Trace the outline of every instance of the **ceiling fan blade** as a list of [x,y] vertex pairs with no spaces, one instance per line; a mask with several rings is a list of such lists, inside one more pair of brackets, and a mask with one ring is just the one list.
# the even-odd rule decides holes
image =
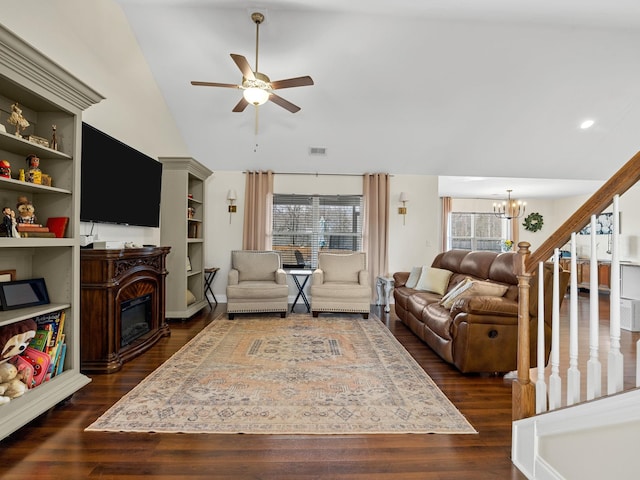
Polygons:
[[313,79],[309,76],[303,76],[299,77],[281,80],[271,82],[272,88],[273,90],[287,88],[314,85]]
[[284,108],[292,113],[294,113],[298,112],[301,108],[286,100],[272,93],[271,93],[269,97],[269,100]]
[[243,96],[238,103],[236,105],[232,111],[233,112],[242,112],[249,104],[249,103]]
[[230,54],[233,60],[236,64],[242,73],[245,78],[249,80],[255,80],[254,74],[247,60],[244,56],[236,54]]
[[234,84],[218,83],[214,82],[192,81],[191,80],[191,84],[195,86],[207,86],[218,87],[233,88],[237,88],[235,89],[242,88],[238,85]]

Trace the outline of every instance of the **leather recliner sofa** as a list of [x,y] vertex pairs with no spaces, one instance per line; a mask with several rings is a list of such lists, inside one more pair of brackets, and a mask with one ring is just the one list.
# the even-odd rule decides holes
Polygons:
[[[393,275],[395,283],[394,291],[395,311],[402,322],[441,357],[464,373],[476,372],[495,373],[508,372],[517,369],[518,321],[518,285],[517,273],[519,258],[515,252],[498,253],[485,251],[451,250],[437,255],[430,267],[452,272],[443,294],[406,287],[411,272],[397,272]],[[441,304],[446,295],[464,282],[468,283],[474,280],[504,286],[507,290],[502,296],[492,295],[459,296],[450,307]],[[544,264],[545,349],[545,365],[550,351],[553,273],[552,264]],[[530,317],[531,367],[537,366],[536,355],[538,303],[538,273],[531,277],[529,311]],[[560,269],[560,302],[564,296],[569,279],[569,273]]]

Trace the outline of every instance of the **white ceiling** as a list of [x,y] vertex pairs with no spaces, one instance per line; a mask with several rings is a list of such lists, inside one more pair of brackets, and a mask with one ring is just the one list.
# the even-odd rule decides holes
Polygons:
[[[639,150],[640,112],[640,3],[636,0],[399,0],[290,0],[254,2],[243,0],[119,0],[192,155],[215,171],[269,168],[277,172],[360,173],[370,171],[443,176],[440,194],[462,197],[492,198],[510,188],[521,198],[591,193]],[[242,95],[239,90],[190,86],[190,80],[241,83],[241,74],[228,54],[242,54],[255,65],[255,26],[249,18],[252,11],[265,12],[266,20],[260,28],[259,70],[276,80],[310,74],[316,85],[277,91],[279,95],[303,108],[294,115],[270,102],[259,108],[259,134],[254,134],[255,116],[252,105],[242,113],[230,112]],[[327,156],[309,156],[309,147],[327,147]],[[578,126],[586,117],[596,120],[593,128],[583,131]]]

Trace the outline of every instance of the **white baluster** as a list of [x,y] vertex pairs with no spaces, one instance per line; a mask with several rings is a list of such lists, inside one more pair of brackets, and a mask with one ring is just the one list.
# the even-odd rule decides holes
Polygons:
[[622,391],[623,387],[623,356],[620,350],[620,278],[619,251],[619,195],[615,195],[613,199],[613,220],[611,272],[610,303],[610,347],[608,359],[608,395]]
[[571,235],[570,251],[571,255],[570,292],[569,332],[569,367],[567,373],[567,405],[572,405],[580,402],[580,372],[578,368],[578,299],[577,276],[576,247],[576,235],[574,231]]
[[553,270],[552,315],[552,325],[551,364],[551,373],[549,379],[549,410],[553,410],[561,406],[561,380],[559,374],[559,362],[560,330],[559,321],[560,317],[559,286],[559,249],[554,249],[553,266]]
[[544,262],[539,262],[538,277],[538,311],[537,320],[538,324],[537,333],[537,369],[536,394],[536,413],[538,414],[547,411],[547,389],[545,379],[545,334],[544,297]]
[[587,364],[587,401],[602,396],[602,381],[601,364],[599,360],[599,309],[598,286],[597,244],[596,241],[596,215],[591,215],[591,231],[590,238],[591,242],[590,257],[590,291],[589,346],[590,352]]

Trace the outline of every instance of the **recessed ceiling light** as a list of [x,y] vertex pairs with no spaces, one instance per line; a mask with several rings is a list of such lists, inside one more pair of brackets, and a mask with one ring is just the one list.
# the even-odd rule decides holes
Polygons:
[[580,124],[580,128],[583,129],[587,129],[593,126],[595,122],[591,119],[587,119]]

